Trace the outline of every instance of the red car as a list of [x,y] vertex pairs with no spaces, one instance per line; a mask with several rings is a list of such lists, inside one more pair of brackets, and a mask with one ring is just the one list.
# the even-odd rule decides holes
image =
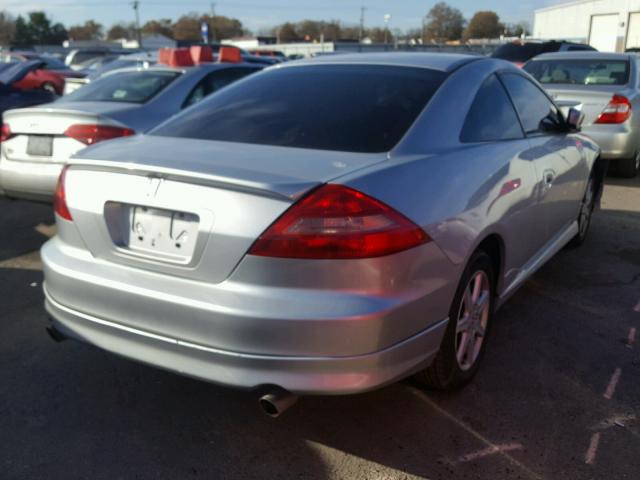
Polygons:
[[14,87],[24,90],[40,89],[61,95],[63,94],[65,79],[69,77],[78,78],[86,76],[83,73],[75,71],[69,68],[62,62],[54,58],[29,52],[25,53],[12,52],[5,60],[11,62],[18,62],[32,60],[40,60],[44,62],[44,67],[31,72],[20,81],[15,83]]

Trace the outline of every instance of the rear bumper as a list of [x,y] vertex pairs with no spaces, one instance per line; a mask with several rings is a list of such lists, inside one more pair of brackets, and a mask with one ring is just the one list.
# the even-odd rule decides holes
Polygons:
[[601,150],[601,157],[605,159],[615,160],[620,159],[634,158],[638,149],[638,139],[632,130],[630,125],[624,124],[619,125],[591,125],[583,127],[582,132],[594,140],[599,146]]
[[383,350],[363,355],[334,357],[258,355],[223,350],[148,332],[82,313],[63,306],[50,296],[45,284],[45,306],[52,319],[53,325],[63,334],[128,358],[202,380],[234,387],[250,389],[266,385],[275,385],[297,394],[351,394],[375,389],[398,380],[427,366],[432,360],[438,350],[447,325],[447,319],[438,322],[413,336]]
[[17,198],[40,201],[51,202],[54,194],[58,178],[64,165],[63,163],[17,161],[9,160],[3,156],[0,159],[0,190],[4,191],[6,195]]

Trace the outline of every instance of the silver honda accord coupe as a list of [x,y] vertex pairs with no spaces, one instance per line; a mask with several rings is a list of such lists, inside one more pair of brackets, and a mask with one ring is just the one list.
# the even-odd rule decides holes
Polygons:
[[345,55],[279,65],[237,82],[146,134],[114,140],[85,149],[63,170],[54,200],[59,233],[43,247],[46,307],[51,317],[50,332],[55,338],[72,337],[124,356],[204,380],[242,388],[266,387],[298,394],[347,394],[373,389],[413,374],[427,386],[448,390],[466,384],[479,369],[495,310],[539,267],[567,244],[579,245],[585,238],[602,178],[597,168],[598,146],[579,133],[579,115],[573,109],[566,119],[532,77],[503,60],[458,55],[402,53]]

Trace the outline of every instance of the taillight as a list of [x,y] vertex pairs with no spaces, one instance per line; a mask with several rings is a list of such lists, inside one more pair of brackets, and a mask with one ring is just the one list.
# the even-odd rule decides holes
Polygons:
[[4,123],[0,129],[0,142],[2,142],[6,141],[12,137],[13,135],[8,124]]
[[609,103],[598,117],[595,123],[602,124],[617,124],[625,122],[631,116],[631,102],[624,96],[615,94]]
[[54,197],[53,206],[54,204],[54,212],[62,218],[69,221],[73,220],[70,212],[67,205],[66,200],[65,182],[66,178],[66,173],[69,167],[65,166],[61,172],[58,181]]
[[353,259],[384,256],[418,246],[431,240],[425,232],[406,217],[379,201],[351,188],[339,185],[327,184],[315,190],[291,207],[258,238],[249,251],[253,255],[272,257],[322,259]]
[[129,128],[107,125],[76,124],[69,127],[63,134],[87,145],[91,145],[96,143],[102,141],[124,136],[130,136],[135,134],[135,131]]

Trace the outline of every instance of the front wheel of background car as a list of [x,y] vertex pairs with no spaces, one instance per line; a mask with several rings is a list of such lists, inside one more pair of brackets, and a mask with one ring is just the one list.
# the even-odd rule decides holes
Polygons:
[[429,388],[441,390],[452,390],[463,387],[473,378],[477,371],[485,349],[487,337],[493,316],[495,287],[493,263],[486,253],[480,250],[471,257],[456,292],[449,314],[449,322],[439,351],[431,365],[416,375],[415,379],[421,384]]
[[583,244],[586,238],[590,225],[595,204],[596,191],[595,193],[596,183],[593,175],[591,175],[588,182],[587,186],[581,205],[577,221],[578,223],[578,232],[569,243],[568,246],[574,248]]
[[619,175],[625,178],[633,178],[637,175],[640,170],[640,152],[633,158],[625,159],[621,159],[616,162],[617,166],[616,170]]

